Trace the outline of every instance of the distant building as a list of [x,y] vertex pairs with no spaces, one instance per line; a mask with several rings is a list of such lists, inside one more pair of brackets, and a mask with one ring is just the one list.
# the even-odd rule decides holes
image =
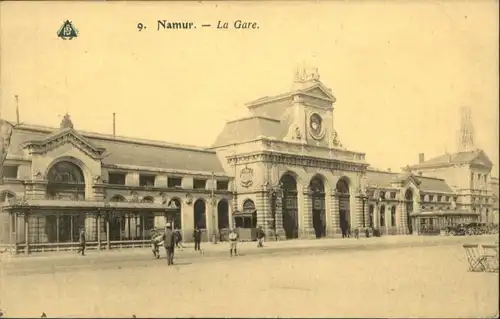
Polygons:
[[251,116],[226,123],[213,146],[209,149],[161,142],[120,137],[76,130],[69,116],[64,116],[59,129],[23,124],[15,127],[2,121],[2,144],[6,152],[3,183],[0,187],[2,242],[26,251],[58,249],[78,240],[78,230],[84,228],[89,242],[101,248],[115,245],[145,245],[153,228],[162,228],[169,217],[188,240],[195,226],[204,229],[205,241],[232,225],[243,228],[262,226],[269,235],[275,232],[282,238],[313,238],[339,236],[341,227],[374,227],[386,234],[412,234],[417,228],[415,215],[424,210],[467,210],[485,222],[498,221],[498,180],[490,176],[492,164],[484,152],[479,150],[444,155],[426,162],[422,153],[419,163],[408,167],[402,172],[381,171],[369,167],[364,153],[349,150],[342,145],[333,122],[335,96],[320,80],[317,70],[298,70],[291,92],[259,99],[246,104]]

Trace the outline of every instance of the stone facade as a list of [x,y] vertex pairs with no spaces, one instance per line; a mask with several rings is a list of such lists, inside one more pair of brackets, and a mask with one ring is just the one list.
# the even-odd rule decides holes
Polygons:
[[[333,121],[335,98],[330,90],[320,81],[317,70],[301,70],[297,75],[291,91],[277,96],[262,98],[246,104],[252,116],[226,123],[212,147],[208,149],[112,136],[76,130],[68,114],[58,129],[29,125],[14,126],[2,120],[2,153],[4,157],[3,182],[0,187],[4,207],[9,206],[9,201],[36,200],[138,203],[137,212],[147,214],[147,204],[168,206],[174,200],[178,203],[180,228],[186,241],[197,224],[206,230],[204,235],[206,240],[221,230],[235,225],[235,216],[254,214],[253,226],[262,226],[268,235],[274,234],[274,225],[279,238],[308,238],[341,236],[342,228],[378,228],[385,234],[410,234],[415,227],[412,214],[426,211],[460,209],[475,210],[485,222],[498,221],[498,180],[491,177],[492,164],[482,150],[447,155],[425,161],[421,155],[418,163],[398,173],[370,168],[363,153],[350,150],[342,145]],[[1,211],[2,223],[3,243],[11,242],[12,235],[22,241],[29,226],[38,229],[45,235],[27,241],[48,241],[46,231],[46,216],[28,217],[26,225]],[[58,163],[70,163],[82,173],[81,188],[73,194],[57,188],[61,181],[50,180],[49,175]],[[104,235],[106,221],[91,209],[86,214],[84,209],[76,213],[85,215],[82,224],[90,241]],[[120,229],[120,239],[145,228],[145,220],[128,216]],[[159,229],[165,225],[165,216],[155,211],[152,224]],[[253,212],[244,212],[244,202],[252,204]],[[51,194],[53,186],[60,190]],[[66,172],[56,178],[64,179]],[[61,221],[57,218],[57,230]]]

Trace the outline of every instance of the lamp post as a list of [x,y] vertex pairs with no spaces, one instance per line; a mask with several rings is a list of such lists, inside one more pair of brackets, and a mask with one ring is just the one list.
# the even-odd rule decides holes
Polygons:
[[368,198],[369,197],[365,195],[361,189],[359,189],[359,198],[361,199],[362,203],[362,222],[363,228],[366,228],[366,218],[365,213],[366,209],[365,205]]
[[108,201],[105,201],[104,205],[105,211],[106,221],[106,249],[109,250],[110,248],[110,233],[109,235],[110,230],[109,223],[111,216],[110,205]]
[[272,223],[272,227],[276,241],[278,241],[277,224],[277,214],[276,210],[278,205],[281,205],[281,201],[283,196],[283,191],[280,183],[277,185],[269,188],[268,191],[270,195],[271,203]]
[[216,220],[215,216],[216,212],[216,208],[215,187],[215,175],[213,171],[212,173],[211,188],[210,202],[211,206],[212,218],[212,244],[217,244],[216,224]]

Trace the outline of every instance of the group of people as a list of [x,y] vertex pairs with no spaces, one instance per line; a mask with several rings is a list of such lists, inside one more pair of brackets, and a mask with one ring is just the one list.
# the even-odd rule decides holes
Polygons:
[[[182,241],[182,236],[180,230],[173,230],[171,223],[166,224],[164,235],[156,232],[152,235],[151,242],[153,254],[156,258],[160,258],[160,254],[159,247],[163,244],[167,257],[167,263],[169,266],[174,264],[174,256],[175,248],[183,248]],[[235,229],[231,229],[228,238],[230,246],[229,252],[231,257],[238,255],[238,248],[239,236]],[[194,247],[195,251],[204,252],[201,248],[202,230],[197,227],[196,228],[193,233]],[[257,248],[263,248],[263,241],[265,237],[265,232],[260,225],[257,229],[257,241],[258,239]]]

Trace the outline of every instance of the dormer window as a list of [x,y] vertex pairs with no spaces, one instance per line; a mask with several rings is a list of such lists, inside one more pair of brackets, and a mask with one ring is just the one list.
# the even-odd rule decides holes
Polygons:
[[167,187],[170,188],[181,188],[182,186],[182,178],[180,177],[168,177],[167,183]]
[[201,190],[202,189],[206,189],[206,184],[207,180],[205,179],[194,179],[193,182],[193,188]]
[[5,165],[3,168],[3,174],[4,178],[17,179],[18,177],[18,166],[16,165]]
[[148,187],[154,187],[155,183],[155,177],[154,175],[150,175],[142,174],[140,175],[139,176],[139,186]]

